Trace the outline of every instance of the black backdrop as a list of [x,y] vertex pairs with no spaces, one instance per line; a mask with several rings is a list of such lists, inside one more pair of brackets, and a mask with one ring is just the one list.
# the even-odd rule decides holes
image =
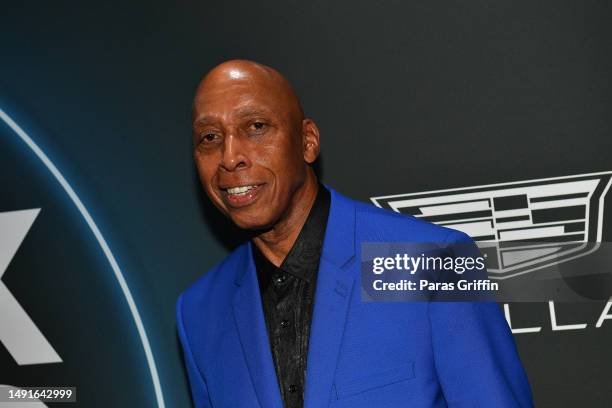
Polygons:
[[[226,254],[237,239],[230,233],[221,236],[198,187],[190,152],[190,101],[199,76],[214,65],[228,58],[249,58],[278,68],[293,82],[309,116],[316,120],[322,132],[322,154],[319,165],[323,181],[348,195],[368,202],[370,197],[612,170],[611,7],[608,2],[490,2],[242,1],[227,2],[187,1],[3,2],[0,18],[0,108],[14,119],[52,160],[90,212],[119,264],[138,308],[156,364],[166,406],[189,406],[189,396],[174,328],[174,302],[179,292]],[[6,348],[0,345],[0,385],[78,385],[82,406],[156,406],[150,372],[132,316],[106,257],[74,203],[28,147],[4,124],[0,133],[0,213],[31,208],[42,209],[2,279],[62,358],[63,363],[17,365]],[[542,326],[541,332],[515,335],[539,407],[609,406],[612,395],[610,380],[612,321],[595,328],[606,302],[556,305],[558,324],[587,323],[585,330],[552,331],[547,303],[512,305],[513,327]],[[610,241],[612,223],[604,218],[603,239]]]

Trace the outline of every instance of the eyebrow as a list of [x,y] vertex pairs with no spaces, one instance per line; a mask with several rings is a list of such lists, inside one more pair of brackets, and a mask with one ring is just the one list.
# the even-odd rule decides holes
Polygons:
[[261,115],[265,115],[269,113],[269,111],[268,110],[254,107],[243,107],[245,108],[241,108],[236,112],[236,116],[241,117],[245,117]]
[[201,118],[200,118],[193,122],[193,126],[213,124],[214,123],[217,121],[215,117],[210,116],[206,116]]
[[[261,115],[265,115],[269,114],[269,110],[255,107],[245,107],[237,110],[235,116],[242,118],[251,117]],[[193,122],[193,126],[202,125],[207,125],[216,123],[219,120],[214,116],[205,116],[200,118]]]

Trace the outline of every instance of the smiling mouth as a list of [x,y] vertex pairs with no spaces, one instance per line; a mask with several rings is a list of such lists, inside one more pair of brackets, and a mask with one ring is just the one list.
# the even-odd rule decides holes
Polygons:
[[239,195],[245,194],[252,189],[257,187],[257,185],[249,185],[245,186],[229,188],[225,190],[228,194]]
[[253,185],[235,186],[226,188],[222,188],[224,201],[230,206],[234,208],[244,207],[244,206],[252,204],[259,196],[260,191],[265,184],[251,184]]

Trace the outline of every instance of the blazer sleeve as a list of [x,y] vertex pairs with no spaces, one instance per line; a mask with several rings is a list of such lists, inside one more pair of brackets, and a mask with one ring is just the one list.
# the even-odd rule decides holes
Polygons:
[[[435,364],[442,390],[449,407],[473,407],[520,408],[533,406],[531,390],[527,377],[519,357],[511,331],[497,304],[491,301],[481,302],[429,302],[429,313]],[[453,241],[475,245],[467,235],[458,232],[452,234]]]
[[196,364],[191,351],[191,347],[189,341],[184,325],[183,318],[183,295],[180,295],[176,305],[176,316],[178,332],[183,352],[184,359],[187,370],[193,401],[196,408],[212,408],[212,403],[209,396],[206,383],[201,373]]

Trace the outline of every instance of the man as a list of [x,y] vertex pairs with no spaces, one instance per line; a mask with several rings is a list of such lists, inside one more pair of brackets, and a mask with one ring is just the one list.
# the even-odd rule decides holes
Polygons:
[[197,407],[307,407],[531,407],[531,391],[507,325],[495,303],[406,302],[402,303],[360,302],[360,242],[378,241],[409,242],[472,242],[465,234],[350,200],[318,182],[312,167],[320,151],[319,131],[313,120],[305,118],[299,101],[288,82],[274,69],[249,61],[235,60],[222,63],[207,74],[197,88],[193,106],[194,157],[202,184],[213,204],[239,227],[251,231],[252,237],[180,295],[177,305],[177,321],[194,401]]

